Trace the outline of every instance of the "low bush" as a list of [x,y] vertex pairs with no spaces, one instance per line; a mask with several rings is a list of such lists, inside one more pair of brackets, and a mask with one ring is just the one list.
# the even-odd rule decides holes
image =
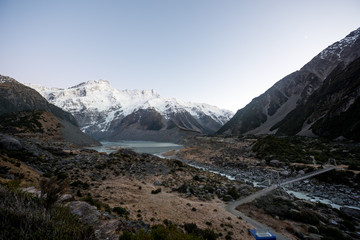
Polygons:
[[169,239],[174,240],[204,240],[205,238],[193,234],[185,233],[178,227],[177,226],[173,224],[168,224],[170,225],[154,225],[149,233],[146,233],[142,230],[141,230],[135,234],[132,234],[128,232],[124,232],[121,236],[120,234],[119,240],[165,240]]
[[334,240],[345,239],[345,238],[341,231],[337,229],[330,227],[320,227],[319,231],[322,236],[324,236],[324,239],[329,240]]
[[78,180],[73,182],[69,185],[73,187],[78,187],[84,189],[89,189],[89,187],[90,187],[88,183],[80,181],[81,180]]
[[201,230],[203,229],[198,228],[196,224],[194,223],[185,223],[184,226],[185,231],[189,234],[191,234],[195,236],[201,237],[201,239],[212,240],[216,240],[218,236],[215,232],[209,229]]
[[60,239],[67,239],[71,240],[84,239],[95,239],[94,229],[91,227],[80,223],[77,216],[71,214],[68,208],[61,206],[54,205],[50,208],[46,208],[42,200],[30,194],[4,186],[0,186],[0,239],[5,239],[9,240],[16,239]]
[[151,193],[153,194],[157,194],[161,192],[161,188],[157,188],[156,190],[152,190]]
[[97,199],[95,199],[90,196],[86,196],[86,197],[81,198],[81,200],[86,202],[92,205],[97,207],[97,209],[111,213],[111,209],[109,205],[104,203]]
[[54,177],[48,178],[41,178],[40,183],[41,197],[44,202],[44,206],[48,209],[54,204],[65,191],[65,190],[68,186],[68,182],[67,180],[59,179],[53,176]]
[[229,188],[227,191],[228,195],[229,195],[235,200],[239,198],[240,196],[235,187],[231,187],[233,188]]
[[112,211],[120,216],[127,217],[128,217],[130,213],[129,212],[128,210],[122,207],[114,207],[112,210]]

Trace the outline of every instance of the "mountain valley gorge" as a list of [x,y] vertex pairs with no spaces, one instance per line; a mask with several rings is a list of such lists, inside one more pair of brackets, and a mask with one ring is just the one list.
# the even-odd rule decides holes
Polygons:
[[[235,114],[211,105],[164,98],[154,90],[121,90],[113,88],[107,80],[88,81],[66,89],[50,88],[34,84],[23,84],[10,77],[0,75],[0,239],[126,239],[252,240],[250,229],[268,230],[278,239],[298,239],[321,240],[360,239],[360,28],[321,52],[299,70],[286,76]],[[181,143],[182,149],[159,154],[140,153],[116,143],[124,140]],[[90,148],[109,141],[115,144],[108,152],[98,152]]]

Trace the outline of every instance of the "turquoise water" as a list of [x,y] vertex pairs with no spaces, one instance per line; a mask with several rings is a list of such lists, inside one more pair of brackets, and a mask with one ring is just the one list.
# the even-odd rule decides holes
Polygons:
[[92,147],[89,149],[93,149],[99,152],[105,152],[109,154],[110,153],[115,151],[120,148],[129,148],[139,153],[147,153],[157,155],[173,150],[179,150],[183,148],[183,146],[181,145],[176,144],[168,142],[164,142],[142,141],[127,141],[123,140],[125,141],[111,142],[101,142],[102,146]]

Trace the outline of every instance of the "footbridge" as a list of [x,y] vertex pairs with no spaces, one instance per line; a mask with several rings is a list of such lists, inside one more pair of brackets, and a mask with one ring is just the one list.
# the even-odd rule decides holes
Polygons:
[[335,166],[332,166],[325,168],[314,171],[303,175],[292,178],[289,178],[284,180],[277,184],[275,185],[282,186],[293,183],[295,182],[304,180],[308,178],[313,177],[317,175],[319,175],[326,172],[336,169],[336,167]]

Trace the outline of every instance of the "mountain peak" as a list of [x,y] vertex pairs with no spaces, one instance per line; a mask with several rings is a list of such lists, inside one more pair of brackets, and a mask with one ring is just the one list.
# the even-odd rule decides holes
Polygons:
[[106,86],[110,86],[110,82],[106,80],[100,79],[98,80],[92,80],[85,82],[83,82],[74,86],[68,88],[70,89],[82,87],[98,85],[99,86],[101,85]]

